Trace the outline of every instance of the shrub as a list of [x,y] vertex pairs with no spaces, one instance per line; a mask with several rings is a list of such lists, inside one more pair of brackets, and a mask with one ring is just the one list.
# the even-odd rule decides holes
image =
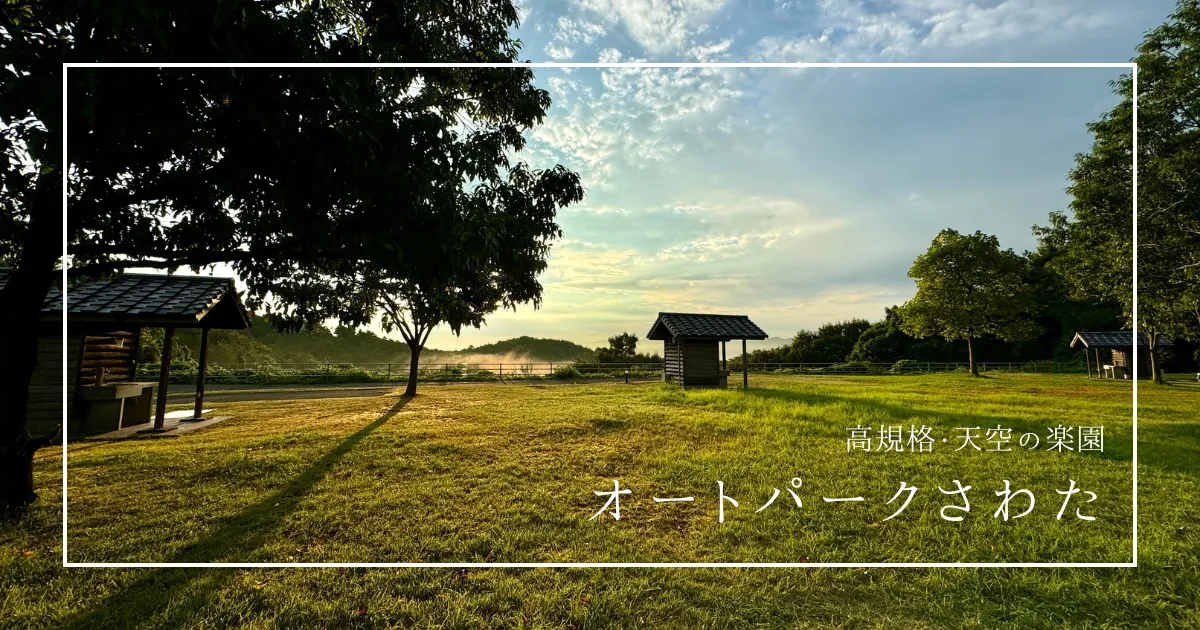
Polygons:
[[579,379],[585,376],[573,365],[565,365],[563,366],[556,367],[549,377],[553,379]]
[[919,364],[917,361],[909,359],[900,359],[893,364],[890,369],[890,372],[894,374],[901,374],[919,372]]

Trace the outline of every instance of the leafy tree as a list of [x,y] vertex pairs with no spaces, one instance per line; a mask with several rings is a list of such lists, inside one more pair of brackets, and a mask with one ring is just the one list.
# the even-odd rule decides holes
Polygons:
[[891,363],[904,358],[912,358],[908,354],[914,339],[902,330],[900,307],[894,306],[885,308],[885,318],[864,330],[856,341],[848,357],[851,361]]
[[16,510],[34,500],[31,459],[39,443],[28,434],[25,413],[29,381],[37,359],[36,329],[40,303],[52,283],[62,244],[62,172],[68,172],[68,234],[72,276],[117,272],[131,267],[194,268],[228,262],[246,282],[249,305],[263,304],[275,325],[294,331],[332,317],[350,326],[368,323],[378,304],[355,294],[364,276],[425,283],[457,252],[461,236],[474,230],[485,238],[497,230],[486,221],[512,204],[499,196],[461,192],[522,179],[514,194],[559,194],[538,189],[542,178],[523,164],[511,162],[527,130],[540,123],[550,103],[548,93],[533,86],[529,68],[77,69],[67,72],[70,165],[61,165],[63,61],[509,62],[516,60],[520,44],[510,36],[518,15],[511,0],[332,3],[239,0],[151,3],[117,0],[102,3],[71,1],[10,4],[1,14],[0,87],[0,258],[17,263],[0,299],[0,510]]
[[610,349],[614,357],[619,358],[628,358],[635,355],[638,341],[637,336],[627,332],[624,332],[618,335],[610,336],[608,339]]
[[870,322],[860,318],[823,324],[818,330],[805,349],[800,350],[799,355],[802,362],[839,363],[847,360],[862,333],[870,327]]
[[596,361],[602,363],[644,363],[657,362],[661,360],[657,352],[650,354],[640,353],[636,351],[638,340],[637,336],[627,332],[608,337],[609,346],[605,348],[597,348],[595,352]]
[[[1196,337],[1200,312],[1200,48],[1200,1],[1180,0],[1176,11],[1165,24],[1147,34],[1138,51],[1138,149],[1138,242],[1137,329],[1148,337],[1152,375],[1161,382],[1157,335]],[[1125,74],[1112,84],[1121,102],[1088,127],[1094,138],[1090,152],[1079,155],[1070,174],[1071,218],[1062,213],[1051,214],[1049,225],[1037,229],[1043,238],[1057,240],[1067,252],[1058,265],[1076,295],[1113,301],[1121,305],[1126,320],[1133,324],[1133,214],[1132,183],[1133,76]]]
[[455,216],[445,231],[453,236],[452,245],[438,258],[439,265],[427,268],[423,275],[402,280],[390,279],[397,272],[386,267],[373,271],[359,295],[368,296],[383,313],[382,324],[386,330],[398,329],[410,350],[410,365],[405,395],[416,395],[420,354],[434,326],[446,323],[457,336],[465,324],[479,329],[487,315],[502,307],[515,309],[518,304],[532,302],[535,308],[540,304],[543,289],[537,277],[546,267],[550,241],[562,235],[555,219],[558,209],[582,199],[583,191],[577,175],[559,166],[548,171],[534,172],[512,169],[506,181],[495,181],[466,192],[456,187],[463,216]]
[[952,229],[945,229],[935,238],[927,252],[916,259],[908,275],[916,281],[917,295],[902,307],[902,331],[917,337],[940,336],[948,340],[961,339],[967,341],[970,373],[978,377],[974,347],[974,341],[985,335],[992,335],[1011,342],[1029,338],[1037,333],[1037,327],[1029,318],[1030,296],[1023,281],[1025,260],[1011,250],[1001,250],[996,237],[977,232],[972,235],[963,235]]

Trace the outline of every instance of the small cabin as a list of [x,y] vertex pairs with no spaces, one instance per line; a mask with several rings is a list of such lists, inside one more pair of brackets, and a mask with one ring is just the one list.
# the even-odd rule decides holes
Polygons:
[[727,367],[726,342],[737,339],[742,341],[743,388],[748,386],[748,375],[746,363],[746,339],[764,340],[769,336],[745,315],[674,313],[660,313],[646,336],[649,340],[664,341],[664,380],[685,387],[726,387],[729,373]]
[[[196,402],[197,417],[202,406],[209,329],[245,329],[250,325],[249,315],[241,303],[232,278],[128,273],[105,279],[85,279],[69,285],[65,335],[63,324],[63,292],[52,287],[45,298],[37,330],[39,359],[31,381],[26,411],[31,435],[51,435],[67,420],[65,429],[72,438],[92,435],[150,421],[152,404],[155,408],[154,427],[162,431],[171,356],[169,350],[176,328],[198,328],[202,330]],[[141,328],[163,328],[165,332],[163,359],[158,384],[136,382],[136,361]],[[0,290],[6,285],[10,270],[0,268]]]
[[[1075,349],[1084,348],[1089,377],[1095,372],[1098,378],[1132,378],[1134,374],[1139,379],[1152,378],[1149,351],[1148,336],[1144,333],[1139,333],[1135,336],[1132,330],[1119,331],[1077,332],[1069,346]],[[1173,346],[1172,341],[1162,335],[1157,336],[1155,349]],[[1135,367],[1133,353],[1135,338],[1141,359]]]

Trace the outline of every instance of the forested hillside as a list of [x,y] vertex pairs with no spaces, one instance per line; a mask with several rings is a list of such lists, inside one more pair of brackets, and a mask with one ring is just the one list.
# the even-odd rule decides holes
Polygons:
[[[370,331],[356,331],[343,327],[320,327],[312,332],[290,333],[277,333],[263,317],[255,316],[248,330],[211,330],[209,338],[209,360],[217,365],[300,363],[406,363],[410,352],[403,341],[381,337]],[[579,358],[590,360],[594,351],[570,341],[523,336],[457,351],[426,349],[420,357],[423,362],[461,361],[478,362],[525,359],[543,362],[567,361]],[[193,329],[177,329],[174,356],[179,363],[194,360],[199,353],[200,331]],[[142,336],[139,361],[153,363],[159,361],[163,336],[162,329],[145,329]]]

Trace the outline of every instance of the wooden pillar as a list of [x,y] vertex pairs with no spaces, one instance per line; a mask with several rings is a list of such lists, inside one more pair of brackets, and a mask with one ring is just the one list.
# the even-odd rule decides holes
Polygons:
[[165,418],[165,408],[166,404],[174,334],[174,327],[166,327],[164,337],[160,370],[159,385],[156,408],[156,412],[153,430],[158,431],[163,430]]
[[1091,366],[1090,351],[1085,347],[1085,362],[1087,366],[1087,373],[1089,378],[1091,378]]
[[727,365],[726,342],[722,340],[721,345],[721,353],[722,369],[727,371]]
[[743,375],[743,387],[744,389],[748,388],[748,357],[747,352],[746,339],[742,338],[742,353]]
[[202,420],[207,360],[207,342],[210,328],[204,327],[202,331],[200,343],[200,350],[197,377],[197,386],[196,390],[194,412],[192,421],[198,421]]

